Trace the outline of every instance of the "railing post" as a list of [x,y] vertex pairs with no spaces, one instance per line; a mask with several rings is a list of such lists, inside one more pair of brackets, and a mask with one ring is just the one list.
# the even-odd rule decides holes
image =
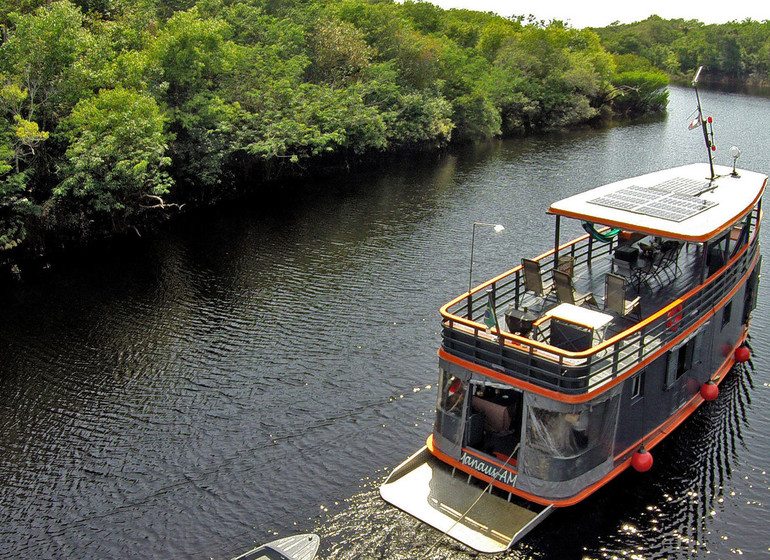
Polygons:
[[514,300],[515,308],[518,308],[520,300],[519,301],[520,287],[520,270],[515,273],[515,285]]
[[612,359],[612,363],[611,367],[612,371],[612,378],[615,378],[617,376],[619,360],[620,348],[621,341],[616,342],[613,346]]
[[555,235],[554,246],[553,268],[556,269],[558,262],[559,251],[560,239],[560,216],[556,215]]

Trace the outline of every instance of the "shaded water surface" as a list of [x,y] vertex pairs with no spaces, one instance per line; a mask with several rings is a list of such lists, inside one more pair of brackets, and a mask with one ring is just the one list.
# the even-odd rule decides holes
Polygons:
[[[467,289],[471,225],[475,221],[504,223],[506,232],[477,231],[473,275],[476,283],[550,247],[553,221],[543,213],[551,201],[618,178],[705,159],[701,137],[686,127],[695,104],[691,90],[673,89],[668,119],[639,125],[497,143],[315,186],[311,196],[266,206],[251,202],[178,222],[163,236],[121,254],[56,268],[48,277],[3,297],[0,324],[0,558],[230,558],[259,542],[292,533],[314,531],[322,536],[321,558],[471,558],[470,551],[381,502],[376,491],[388,471],[422,445],[431,428],[435,396],[440,305]],[[626,473],[579,505],[556,513],[504,558],[673,558],[745,556],[752,559],[768,553],[770,422],[770,319],[767,282],[762,284],[751,336],[752,362],[733,371],[715,402],[707,404],[655,450],[655,466],[649,474]],[[770,99],[704,91],[702,101],[715,118],[718,163],[729,164],[728,147],[735,143],[744,151],[739,166],[767,173],[770,169]]]

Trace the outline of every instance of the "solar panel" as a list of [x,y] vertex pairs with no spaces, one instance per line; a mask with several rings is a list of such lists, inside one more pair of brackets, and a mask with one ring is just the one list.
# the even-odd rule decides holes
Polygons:
[[718,204],[715,202],[701,199],[694,196],[712,188],[708,181],[700,181],[678,178],[665,181],[652,187],[644,187],[633,185],[588,201],[595,204],[615,209],[627,211],[676,222],[681,222]]
[[671,193],[683,194],[693,196],[697,196],[717,186],[709,181],[700,181],[692,179],[679,177],[681,178],[672,178],[650,187],[650,189]]

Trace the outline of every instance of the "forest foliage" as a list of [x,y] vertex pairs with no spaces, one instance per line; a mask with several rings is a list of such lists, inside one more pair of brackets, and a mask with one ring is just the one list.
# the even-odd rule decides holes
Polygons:
[[695,19],[679,19],[665,20],[655,15],[645,20],[630,24],[615,24],[596,30],[607,50],[616,54],[642,57],[653,66],[663,70],[673,77],[692,78],[700,65],[707,69],[702,78],[716,82],[730,81],[758,85],[770,85],[770,21],[755,21],[750,19],[722,24],[704,24]]
[[183,205],[207,205],[228,195],[235,184],[258,193],[274,179],[364,160],[386,152],[435,149],[459,142],[565,127],[608,117],[614,113],[634,114],[665,110],[667,76],[638,56],[617,57],[606,51],[596,31],[572,29],[557,21],[548,23],[463,10],[443,10],[425,2],[382,0],[89,0],[76,1],[0,0],[0,260],[6,262],[108,234],[143,230]]

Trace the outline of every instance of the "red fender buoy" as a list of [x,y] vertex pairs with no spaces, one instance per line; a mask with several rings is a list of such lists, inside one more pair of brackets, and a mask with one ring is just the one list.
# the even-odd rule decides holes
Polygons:
[[705,383],[701,385],[700,392],[703,399],[707,401],[712,401],[716,399],[719,393],[718,386],[712,381],[710,380]]
[[750,350],[744,346],[740,346],[735,351],[735,357],[736,361],[743,363],[749,360],[751,356]]
[[666,326],[669,331],[676,331],[678,328],[683,316],[683,308],[681,304],[679,304],[672,309],[668,311],[667,316]]
[[652,467],[653,463],[653,458],[651,454],[642,446],[634,453],[632,457],[631,464],[636,471],[641,472],[646,472]]

